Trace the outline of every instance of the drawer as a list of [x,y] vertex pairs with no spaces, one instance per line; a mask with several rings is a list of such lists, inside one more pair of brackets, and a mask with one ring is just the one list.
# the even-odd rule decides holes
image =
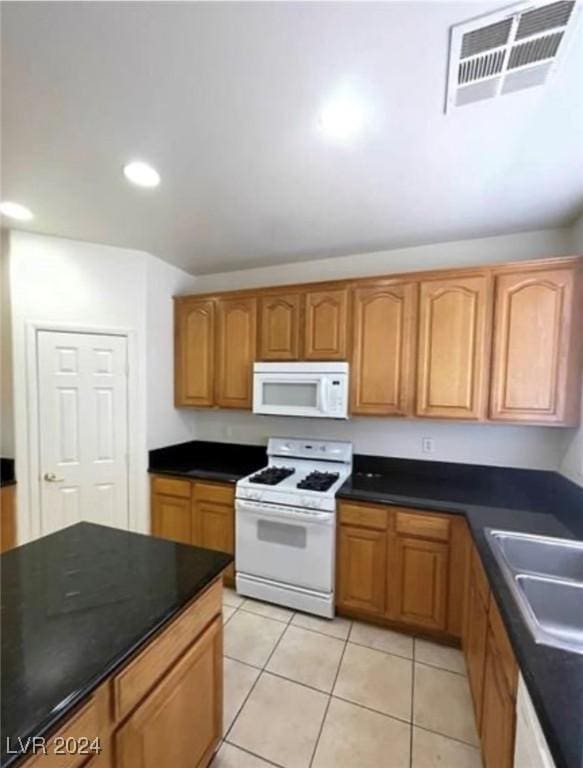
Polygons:
[[386,530],[389,522],[389,512],[386,508],[380,507],[359,505],[342,502],[340,506],[340,524],[352,525],[380,530]]
[[233,505],[235,492],[234,485],[219,484],[215,484],[200,482],[195,482],[194,487],[194,498],[198,501],[205,501],[228,505]]
[[514,697],[516,693],[518,681],[518,669],[513,650],[497,605],[495,599],[491,599],[489,610],[489,623],[502,663],[502,665],[510,694]]
[[179,497],[184,498],[191,498],[191,481],[168,477],[166,476],[155,476],[152,480],[152,489],[153,493]]
[[108,683],[96,691],[84,705],[78,711],[70,716],[47,743],[47,753],[34,756],[25,762],[24,768],[75,768],[92,762],[91,757],[96,755],[91,749],[91,743],[99,737],[102,747],[108,747],[104,743],[104,736],[107,732],[109,713],[110,690]]
[[410,536],[441,541],[447,541],[449,537],[450,520],[446,518],[423,513],[417,514],[406,512],[398,512],[396,518],[396,532]]
[[166,671],[205,628],[222,610],[222,581],[216,581],[207,591],[188,607],[155,639],[124,668],[113,680],[115,719],[119,720],[127,715],[141,700]]
[[477,591],[481,598],[487,610],[490,600],[490,589],[487,577],[482,565],[480,557],[475,547],[472,552],[471,565],[471,577],[474,581]]

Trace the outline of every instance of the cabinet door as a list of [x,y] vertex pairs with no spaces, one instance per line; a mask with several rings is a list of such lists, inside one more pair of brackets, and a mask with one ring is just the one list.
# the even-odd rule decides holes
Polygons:
[[185,543],[192,544],[192,519],[191,502],[189,498],[182,498],[155,493],[152,497],[152,535]]
[[308,360],[330,360],[347,359],[347,321],[348,291],[344,289],[325,291],[313,291],[306,294],[305,338],[304,357]]
[[352,393],[351,413],[356,414],[385,415],[406,415],[412,412],[414,392],[414,377],[417,291],[417,284],[396,284],[357,289],[353,293],[353,328]]
[[116,735],[116,765],[120,768],[192,768],[207,765],[221,737],[222,725],[222,628],[220,618],[215,620],[203,634],[190,648],[172,670],[142,703]]
[[448,544],[428,540],[397,536],[393,577],[395,584],[393,614],[398,621],[436,630],[445,630],[446,626],[448,551]]
[[208,407],[214,404],[215,323],[215,303],[212,299],[200,300],[176,301],[175,306],[175,402],[177,406],[189,406]]
[[260,350],[259,357],[263,360],[298,360],[300,355],[299,342],[301,296],[298,292],[294,294],[281,294],[263,297],[261,301],[260,326]]
[[0,490],[0,552],[6,551],[16,546],[16,506],[15,502],[16,494],[16,485],[3,486]]
[[491,293],[489,279],[485,276],[456,278],[422,282],[420,290],[420,315],[417,383],[417,415],[444,418],[480,419],[485,416],[488,361],[489,318],[491,314]]
[[[194,499],[194,544],[208,549],[221,551],[234,554],[234,510],[232,506],[227,506],[207,501]],[[232,580],[234,576],[234,570],[232,564],[226,571],[226,576]]]
[[385,607],[385,583],[387,548],[387,534],[383,532],[348,526],[339,526],[339,550],[337,584],[338,606],[376,615],[383,615]]
[[483,602],[471,573],[470,578],[463,648],[465,654],[470,688],[472,696],[477,727],[479,732],[481,731],[482,702],[488,621],[487,608]]
[[488,631],[484,679],[481,731],[482,754],[485,768],[512,768],[513,762],[515,727],[515,704],[514,699],[507,689],[505,677],[492,633]]
[[577,378],[577,363],[574,339],[573,310],[575,272],[567,269],[524,272],[499,275],[496,280],[496,309],[494,325],[494,350],[490,418],[502,421],[532,421],[544,423],[573,423],[577,420],[580,391],[580,383]]
[[217,406],[228,408],[250,409],[252,405],[252,367],[256,353],[256,298],[244,298],[222,299],[218,302],[218,363]]

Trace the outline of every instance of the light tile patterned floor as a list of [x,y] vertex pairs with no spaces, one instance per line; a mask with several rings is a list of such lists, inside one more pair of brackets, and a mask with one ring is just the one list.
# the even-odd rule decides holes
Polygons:
[[481,768],[468,685],[461,651],[343,618],[329,621],[239,597],[231,590],[224,590],[225,662],[224,741],[212,764],[212,768],[438,768]]

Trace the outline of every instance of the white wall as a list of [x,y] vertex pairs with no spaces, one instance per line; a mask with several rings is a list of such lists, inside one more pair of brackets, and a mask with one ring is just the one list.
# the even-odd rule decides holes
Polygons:
[[148,450],[190,440],[193,435],[195,414],[189,409],[174,409],[174,329],[172,296],[193,291],[195,278],[179,269],[150,255],[147,265],[147,400],[148,407],[147,422],[147,438]]
[[491,263],[567,255],[572,252],[572,240],[570,229],[549,229],[538,231],[446,243],[433,244],[379,252],[299,262],[232,272],[198,276],[196,291],[200,292],[272,285],[387,274],[410,271],[481,265]]
[[[244,412],[211,412],[197,411],[195,432],[198,439],[262,443],[271,435],[284,435],[333,438],[353,440],[356,452],[431,460],[452,461],[557,470],[565,449],[565,431],[547,428],[504,426],[373,418],[352,419],[345,423],[260,417]],[[553,229],[526,233],[416,247],[370,254],[365,254],[198,277],[195,289],[199,292],[331,279],[425,269],[469,266],[506,261],[565,255],[573,252],[570,229]],[[421,453],[422,437],[434,437],[435,452],[430,454]]]
[[137,530],[149,530],[146,469],[149,440],[154,445],[181,441],[192,436],[193,414],[172,412],[172,295],[175,290],[191,290],[193,278],[145,253],[89,243],[12,231],[10,235],[10,282],[14,368],[15,455],[18,484],[18,517],[20,542],[39,534],[36,517],[30,507],[31,485],[35,480],[29,476],[26,394],[26,332],[29,323],[45,323],[99,329],[123,329],[133,332],[135,341],[134,373],[137,384],[135,407],[137,426],[131,437],[135,445],[136,478],[133,490],[137,502],[129,523]]
[[[560,472],[583,487],[583,394],[582,396],[582,425],[576,430],[572,430],[566,437],[564,453],[560,466]],[[571,239],[572,253],[583,255],[583,215],[581,215],[575,223],[571,231]]]
[[9,274],[8,245],[8,231],[2,230],[0,237],[0,457],[14,458],[14,426],[12,376],[12,352]]
[[[353,442],[354,450],[358,453],[417,459],[556,470],[564,447],[564,437],[561,430],[545,428],[466,424],[427,420],[406,420],[383,418],[354,418],[344,421],[257,416],[247,412],[198,411],[196,418],[196,439],[242,443],[265,444],[269,436],[287,436],[349,440]],[[436,452],[429,454],[422,453],[421,444],[424,437],[434,437]]]

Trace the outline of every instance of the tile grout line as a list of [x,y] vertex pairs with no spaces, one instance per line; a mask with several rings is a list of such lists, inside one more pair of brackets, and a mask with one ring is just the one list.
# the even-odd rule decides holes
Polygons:
[[333,692],[338,678],[348,644],[349,639],[353,626],[353,622],[351,621],[346,637],[336,672],[331,688],[327,703],[325,708],[320,726],[309,763],[309,768],[312,768],[326,720],[332,699]]
[[270,766],[274,766],[276,768],[286,768],[282,764],[274,762],[246,748],[239,746],[239,745],[229,741],[225,738],[223,742],[234,748],[252,756],[265,763]]
[[362,648],[364,648],[382,653],[386,655],[392,656],[409,661],[413,661],[413,656],[406,656],[374,646],[367,645],[350,640],[348,642],[352,645]]
[[403,724],[410,726],[411,722],[405,718],[379,710],[363,704],[357,701],[345,698],[332,693],[331,698],[353,705],[367,711],[396,721]]
[[450,735],[441,732],[416,724],[414,727],[427,732],[455,742],[459,744],[475,750],[480,751],[480,747],[477,745]]
[[[243,603],[234,610],[228,621],[241,609],[246,613],[279,622],[287,627],[292,626],[330,639],[343,641],[343,648],[330,693],[279,673],[270,671],[267,667],[288,629],[284,629],[267,658],[264,665],[260,667],[232,657],[225,657],[258,671],[258,676],[238,710],[228,730],[223,738],[223,741],[254,756],[280,768],[279,764],[238,745],[228,739],[237,719],[263,674],[267,674],[303,687],[311,691],[326,695],[328,699],[309,764],[309,768],[313,765],[329,709],[333,698],[379,715],[393,719],[410,726],[410,756],[409,767],[413,767],[413,735],[415,727],[472,749],[480,751],[475,744],[414,723],[414,693],[416,664],[450,673],[462,677],[468,677],[463,672],[459,672],[432,664],[417,660],[416,645],[416,637],[412,636],[413,646],[412,657],[406,657],[392,652],[355,642],[350,639],[355,622],[350,619],[350,625],[345,639],[307,627],[292,623],[295,616],[302,614],[296,611],[292,613],[287,621],[270,617],[244,610]],[[337,695],[333,693],[338,679],[345,654],[349,644],[379,652],[412,662],[411,710],[410,722],[398,717]]]
[[286,620],[270,616],[254,611],[247,609],[242,605],[238,610],[242,611],[244,613],[249,614],[273,621],[289,626],[296,612],[293,612],[291,616]]
[[231,656],[223,652],[223,657],[248,667],[259,671],[263,671],[263,667],[258,666],[247,661],[244,661],[234,656]]
[[[275,652],[287,630],[283,630],[282,634],[281,634],[264,664],[262,668],[252,667],[259,670],[257,677],[236,713],[226,733],[224,734],[223,738],[225,741],[230,734],[237,720],[248,700],[264,673],[266,673],[266,667]],[[234,742],[233,746],[238,746]],[[235,659],[233,660],[237,661],[239,660]]]
[[422,666],[427,667],[431,669],[435,669],[462,677],[467,678],[467,674],[464,672],[460,672],[441,666],[437,666],[437,665],[422,661],[419,661],[415,659],[415,663]]

